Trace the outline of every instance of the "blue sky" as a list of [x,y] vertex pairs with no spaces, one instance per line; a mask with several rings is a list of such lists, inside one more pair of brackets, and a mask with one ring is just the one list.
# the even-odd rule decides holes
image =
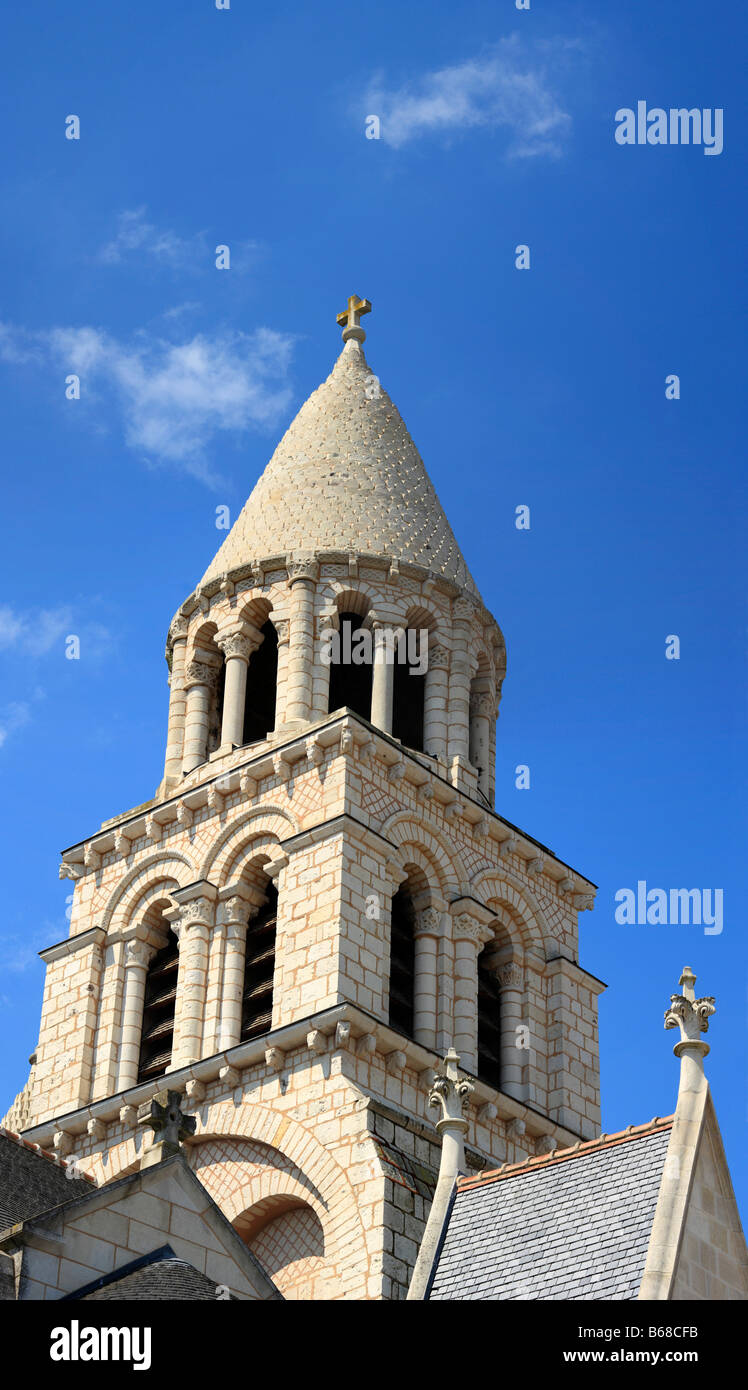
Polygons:
[[[162,648],[170,618],[217,550],[216,506],[238,511],[294,412],[329,370],[340,346],[335,315],[352,291],[373,300],[366,345],[370,363],[403,412],[486,601],[505,631],[509,660],[498,732],[498,809],[600,885],[596,911],[580,915],[580,961],[610,985],[600,1004],[604,1127],[608,1132],[673,1109],[679,1072],[661,1018],[684,963],[718,999],[707,1065],[737,1189],[745,1204],[746,1038],[744,728],[745,652],[739,314],[745,213],[739,75],[746,34],[743,7],[670,0],[608,4],[482,2],[260,7],[237,0],[220,13],[210,0],[110,5],[42,3],[7,10],[1,60],[0,380],[5,446],[0,645],[0,763],[5,791],[3,920],[0,926],[0,1094],[10,1100],[23,1083],[37,1034],[43,971],[35,952],[66,934],[66,883],[57,882],[58,851],[152,794],[162,772],[168,698]],[[724,110],[724,149],[616,144],[614,112],[637,104]],[[723,889],[724,928],[616,924],[614,893],[643,879],[649,886]],[[65,400],[65,376],[81,375],[81,400]],[[531,506],[531,530],[514,528],[516,505]],[[514,767],[530,765],[531,789],[515,789]],[[530,245],[531,269],[515,269],[516,245]],[[65,659],[65,637],[80,636],[81,660]],[[680,636],[681,660],[665,660],[667,635]],[[665,378],[679,374],[681,399],[665,400]],[[64,138],[67,115],[80,116],[80,141]],[[219,244],[231,247],[231,270],[214,268]],[[364,135],[370,114],[380,116],[380,139]]]

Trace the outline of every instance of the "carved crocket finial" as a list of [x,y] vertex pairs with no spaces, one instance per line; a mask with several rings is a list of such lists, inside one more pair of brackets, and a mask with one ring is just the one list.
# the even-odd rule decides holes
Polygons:
[[446,1125],[458,1125],[466,1127],[467,1123],[464,1119],[464,1111],[474,1087],[472,1083],[460,1075],[458,1070],[459,1056],[451,1046],[445,1057],[441,1070],[437,1073],[429,1092],[428,1103],[430,1107],[441,1107],[441,1117],[436,1123],[437,1131]]
[[664,1029],[680,1028],[681,1042],[693,1042],[698,1040],[699,1034],[707,1032],[709,1019],[715,1012],[715,1000],[713,996],[695,997],[694,985],[696,977],[690,967],[685,967],[679,980],[683,993],[672,995],[670,1004],[665,1013]]

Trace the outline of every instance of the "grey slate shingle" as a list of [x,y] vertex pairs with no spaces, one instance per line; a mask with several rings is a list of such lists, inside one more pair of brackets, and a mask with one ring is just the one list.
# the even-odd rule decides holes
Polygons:
[[17,1137],[0,1131],[0,1231],[92,1191],[92,1185],[84,1178],[69,1177],[71,1171]]
[[661,1128],[622,1142],[458,1191],[429,1296],[431,1300],[630,1300],[638,1295],[670,1131]]

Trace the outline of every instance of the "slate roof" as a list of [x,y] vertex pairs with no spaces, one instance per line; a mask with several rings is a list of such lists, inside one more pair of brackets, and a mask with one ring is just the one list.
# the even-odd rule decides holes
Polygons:
[[671,1117],[541,1157],[459,1181],[428,1297],[432,1300],[635,1300],[641,1281],[672,1122]]
[[170,1246],[166,1245],[69,1295],[62,1301],[216,1301],[218,1297],[218,1285],[187,1262],[176,1257]]
[[88,1194],[95,1186],[92,1179],[85,1177],[72,1177],[73,1168],[63,1160],[0,1126],[0,1231],[65,1203],[77,1196]]

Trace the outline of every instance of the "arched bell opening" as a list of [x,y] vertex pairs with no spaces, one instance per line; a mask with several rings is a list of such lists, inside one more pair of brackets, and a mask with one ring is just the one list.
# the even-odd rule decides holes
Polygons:
[[242,742],[246,744],[264,740],[275,728],[278,666],[278,634],[273,624],[268,618],[260,628],[262,640],[250,657],[247,674]]
[[392,732],[394,737],[401,741],[404,745],[417,751],[424,751],[424,723],[426,672],[420,669],[420,650],[421,634],[418,630],[410,628],[399,634],[394,670]]
[[240,1041],[246,1041],[270,1031],[272,1022],[278,894],[274,884],[267,879],[265,889],[265,901],[256,914],[250,918],[247,930],[241,1013]]
[[361,615],[348,609],[339,614],[338,640],[332,644],[330,655],[328,713],[346,706],[367,720],[371,720],[372,688],[372,633],[365,625]]
[[501,1089],[502,1077],[502,1065],[501,1061],[502,1041],[501,996],[496,964],[496,941],[491,941],[481,951],[478,958],[478,992],[477,1011],[478,1017],[477,1070],[478,1078],[496,1089]]
[[389,1018],[390,1025],[411,1037],[413,1036],[415,1011],[415,935],[416,915],[414,885],[410,877],[395,892],[392,899],[390,929]]
[[163,943],[150,958],[146,973],[140,1052],[137,1077],[138,1083],[153,1079],[164,1074],[171,1063],[178,978],[179,954],[177,938],[163,914],[167,907],[174,907],[169,901],[149,907],[146,924],[152,934]]

